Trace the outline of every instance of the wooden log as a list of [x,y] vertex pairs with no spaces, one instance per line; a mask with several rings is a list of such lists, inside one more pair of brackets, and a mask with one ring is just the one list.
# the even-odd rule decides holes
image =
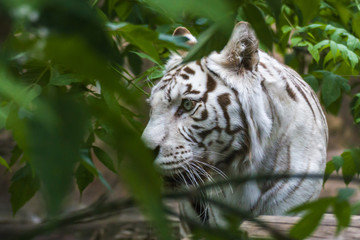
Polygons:
[[[360,216],[352,216],[352,218],[350,226],[342,231],[337,237],[336,232],[337,224],[336,219],[333,214],[325,214],[320,224],[313,234],[308,239],[314,240],[317,239],[335,239],[339,240],[342,239],[347,240],[356,239],[360,239]],[[287,234],[292,226],[298,222],[302,217],[280,216],[260,216],[259,219],[273,228],[283,233]],[[248,232],[250,237],[271,237],[270,233],[266,230],[260,227],[254,223],[249,221],[245,221],[241,226],[242,229]]]
[[[36,239],[46,240],[71,239],[75,236],[79,239],[108,239],[127,240],[131,239],[135,240],[156,240],[155,233],[152,227],[141,214],[137,211],[130,210],[123,213],[123,214],[96,221],[73,224],[54,231],[49,234],[40,236]],[[337,237],[336,230],[337,223],[333,214],[325,214],[320,225],[312,235],[307,239],[330,239],[343,240],[360,239],[360,216],[352,216],[352,220],[350,226],[342,231]],[[22,234],[36,226],[35,224],[13,221],[0,220],[0,240],[7,240],[18,239]],[[302,217],[280,216],[260,216],[259,219],[271,227],[287,235],[290,228],[299,221]],[[250,237],[265,238],[271,237],[269,232],[250,221],[246,221],[241,225],[241,229],[247,231]],[[171,223],[175,239],[180,239],[179,230],[179,221],[175,218],[168,219]]]

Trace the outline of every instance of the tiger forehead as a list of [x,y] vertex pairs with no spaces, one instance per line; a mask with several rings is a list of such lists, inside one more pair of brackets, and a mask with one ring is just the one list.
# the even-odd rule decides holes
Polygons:
[[162,79],[162,82],[175,81],[187,81],[189,80],[196,75],[202,72],[204,72],[200,62],[199,61],[195,63],[194,62],[184,65],[176,66],[173,68],[167,71]]
[[170,102],[174,98],[176,97],[175,94],[183,95],[186,94],[197,94],[201,92],[199,91],[194,91],[195,87],[198,90],[203,89],[206,83],[207,73],[204,72],[200,62],[193,62],[188,64],[175,67],[169,70],[164,76],[161,80],[153,89],[152,96],[157,95],[160,93],[165,94],[165,98]]

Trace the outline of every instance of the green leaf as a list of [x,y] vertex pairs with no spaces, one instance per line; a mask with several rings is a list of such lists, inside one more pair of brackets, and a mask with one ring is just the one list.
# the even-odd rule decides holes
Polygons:
[[333,210],[335,217],[336,215],[337,223],[337,234],[344,228],[348,226],[350,224],[351,218],[351,207],[349,203],[349,198],[354,194],[355,190],[355,189],[348,188],[344,188],[339,190],[337,198],[333,205]]
[[335,61],[338,49],[336,42],[332,41],[330,41],[330,50],[332,54],[333,58],[334,62]]
[[81,104],[70,96],[66,95],[61,97],[55,97],[42,104],[38,104],[31,118],[26,120],[27,133],[26,137],[28,145],[26,152],[37,176],[41,183],[41,189],[46,205],[48,214],[52,217],[60,213],[65,198],[72,185],[74,174],[74,169],[79,159],[79,150],[83,140],[86,125],[87,127],[87,113]]
[[273,38],[272,33],[270,29],[266,23],[263,14],[258,7],[253,4],[249,3],[243,7],[245,16],[247,21],[251,23],[252,28],[254,29],[259,40],[262,43],[266,46],[268,50],[272,49],[273,42]]
[[350,183],[353,177],[356,173],[356,167],[350,150],[345,150],[341,155],[341,156],[344,160],[344,162],[342,168],[343,174],[343,178],[345,183],[348,184]]
[[314,48],[318,50],[319,51],[321,51],[326,48],[330,46],[330,40],[323,40],[319,42],[315,45],[314,44]]
[[161,62],[159,55],[154,45],[158,38],[158,33],[144,26],[129,24],[131,23],[120,22],[122,23],[108,23],[107,26],[110,30],[116,32],[121,35],[130,43],[136,46],[146,53],[157,62]]
[[[110,39],[103,26],[103,23],[95,9],[91,8],[91,5],[86,1],[63,0],[61,1],[43,1],[39,10],[39,18],[36,22],[36,25],[49,30],[50,34],[55,33],[56,37],[63,36],[74,36],[75,35],[82,39],[86,39],[86,43],[99,54],[103,57],[108,58],[113,58],[116,54],[111,45]],[[68,61],[73,57],[72,54],[68,56]],[[64,43],[64,48],[70,47]],[[72,53],[77,54],[77,50]],[[63,19],[60,22],[59,19]]]
[[345,45],[341,44],[337,44],[337,48],[338,48],[341,54],[343,59],[347,62],[348,61],[350,61],[350,64],[353,69],[357,63],[358,65],[359,59],[359,57],[352,51],[348,49]]
[[160,32],[158,40],[159,39],[162,46],[167,47],[170,49],[180,48],[184,49],[188,49],[191,47],[186,43],[189,39],[187,37],[179,36],[174,36],[162,33],[161,34]]
[[120,21],[125,21],[127,17],[131,14],[131,11],[133,7],[134,3],[129,1],[117,1],[116,6],[114,8],[116,12],[118,17],[119,17]]
[[11,170],[8,164],[4,158],[0,156],[0,165],[1,165],[7,168],[7,170],[11,171],[9,170]]
[[306,203],[296,208],[291,210],[290,213],[297,213],[307,211],[300,221],[295,224],[291,229],[289,233],[291,237],[293,237],[296,239],[304,239],[307,237],[316,229],[329,206],[334,202],[334,198],[323,198],[314,202]]
[[293,46],[297,46],[303,39],[301,37],[295,36],[291,38],[291,44],[292,48]]
[[328,179],[331,174],[335,171],[335,167],[332,160],[328,162],[327,161],[324,175],[324,183],[322,184],[326,184],[325,183]]
[[360,148],[354,148],[350,149],[351,154],[355,165],[355,169],[357,174],[360,174]]
[[358,202],[351,206],[351,214],[354,215],[358,215],[360,211],[360,201],[358,201]]
[[302,19],[302,25],[306,25],[307,24],[318,14],[320,6],[320,0],[294,0],[294,2],[298,7],[301,11]]
[[132,53],[133,53],[139,56],[139,57],[147,59],[154,63],[158,65],[160,65],[162,64],[150,56],[144,53],[143,53],[132,51]]
[[100,181],[107,189],[111,191],[112,190],[111,187],[102,174],[96,167],[92,161],[89,155],[90,154],[88,149],[82,149],[81,152],[81,160],[82,158],[81,164],[83,164],[86,169],[94,175],[98,177]]
[[15,215],[17,211],[27,203],[35,194],[38,190],[40,186],[38,178],[32,174],[31,168],[29,164],[26,164],[24,167],[15,172],[11,180],[11,184],[9,188],[9,191],[11,195],[11,203],[12,207],[13,215]]
[[94,180],[94,175],[86,168],[81,164],[80,164],[77,169],[75,173],[75,176],[78,188],[80,192],[80,195],[82,195],[82,193],[87,186]]
[[292,29],[292,27],[287,25],[285,25],[281,27],[281,29],[283,33],[287,33],[291,31]]
[[160,69],[155,67],[154,69],[153,67],[153,71],[151,71],[149,75],[148,74],[147,79],[148,81],[156,79],[162,78],[164,74],[164,69]]
[[82,82],[84,80],[72,73],[60,73],[57,69],[53,68],[51,68],[51,75],[49,83],[52,85],[57,86],[65,86],[74,83]]
[[343,165],[344,161],[342,157],[340,156],[335,156],[332,158],[332,162],[336,171],[337,173]]
[[344,201],[342,202],[336,202],[333,206],[333,211],[335,216],[337,220],[337,234],[344,228],[345,228],[350,224],[351,218],[351,207],[349,203],[350,202]]
[[356,124],[360,123],[360,93],[359,93],[355,95],[351,103],[351,113],[353,117],[354,121]]
[[26,109],[28,109],[33,100],[37,98],[40,94],[42,90],[42,88],[37,84],[33,84],[32,86],[28,87],[24,85],[20,84],[9,74],[7,70],[0,66],[0,84],[1,86],[0,91],[0,95],[7,98],[11,99],[13,102],[19,106],[23,107]]
[[12,151],[12,154],[10,160],[10,164],[9,162],[10,167],[14,165],[19,159],[20,157],[23,153],[22,151],[17,144],[16,144]]
[[197,44],[194,45],[190,50],[182,62],[186,62],[193,61],[209,54],[214,51],[219,51],[223,49],[223,48],[226,44],[230,36],[231,32],[231,30],[226,32],[222,29],[220,24],[214,24],[199,35],[197,40],[198,40]]
[[347,45],[349,49],[353,51],[357,49],[360,50],[360,40],[352,35],[351,34],[347,34],[348,39],[347,40]]
[[99,160],[101,162],[110,170],[115,173],[117,173],[115,169],[113,161],[107,153],[101,149],[95,146],[92,147],[96,156]]
[[323,74],[323,81],[321,91],[321,96],[323,101],[325,105],[325,107],[328,107],[339,98],[340,98],[342,90],[347,91],[351,88],[348,84],[348,80],[338,75],[325,71],[321,71]]
[[127,58],[130,66],[131,72],[135,75],[141,74],[142,70],[143,63],[142,58],[138,56],[138,55],[131,51],[127,53]]
[[353,15],[352,25],[352,29],[355,34],[359,39],[360,37],[360,24],[358,24],[360,21],[360,12],[358,12]]
[[317,92],[319,88],[319,84],[317,78],[313,75],[308,75],[304,77],[304,79],[312,88],[315,92]]
[[338,194],[337,199],[338,202],[348,201],[350,197],[354,195],[355,191],[355,189],[351,188],[342,188],[338,190]]
[[272,12],[274,17],[278,23],[279,18],[281,14],[282,1],[280,0],[266,0],[267,5],[268,5]]
[[6,122],[10,109],[10,104],[6,104],[5,106],[0,106],[0,129],[4,128],[6,124]]

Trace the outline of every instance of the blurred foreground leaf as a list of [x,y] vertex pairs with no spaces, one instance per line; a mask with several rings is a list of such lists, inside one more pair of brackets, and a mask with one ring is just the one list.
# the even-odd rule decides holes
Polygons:
[[[87,114],[84,108],[69,95],[67,98],[49,99],[49,106],[43,107],[39,106],[34,113],[34,117],[28,120],[27,129],[28,127],[28,135],[27,135],[29,146],[28,153],[30,161],[41,183],[41,189],[47,204],[49,216],[53,216],[59,213],[64,198],[68,192],[71,186],[73,175],[75,165],[79,159],[79,149],[83,139],[84,129],[87,123]],[[55,119],[48,119],[46,116],[50,114],[54,115]]]
[[11,184],[9,190],[11,197],[11,202],[13,214],[14,216],[18,210],[27,202],[33,197],[38,190],[40,186],[39,180],[36,175],[32,172],[30,164],[25,164],[27,165],[15,172],[11,180]]

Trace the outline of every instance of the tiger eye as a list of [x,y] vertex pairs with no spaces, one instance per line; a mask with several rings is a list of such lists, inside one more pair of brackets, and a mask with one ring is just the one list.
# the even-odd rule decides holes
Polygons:
[[187,111],[189,111],[193,109],[194,107],[194,102],[192,100],[188,99],[184,99],[182,102],[182,108]]

